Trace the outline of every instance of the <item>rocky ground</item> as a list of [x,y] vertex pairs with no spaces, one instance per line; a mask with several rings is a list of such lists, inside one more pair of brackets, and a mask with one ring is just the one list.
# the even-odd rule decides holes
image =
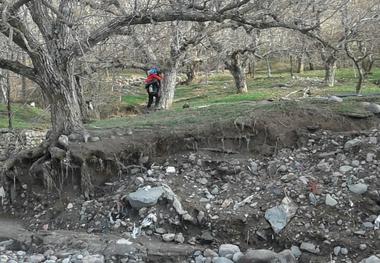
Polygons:
[[[301,148],[293,149],[279,149],[273,157],[258,157],[235,154],[217,154],[207,150],[170,156],[165,162],[153,164],[147,168],[143,167],[134,167],[128,175],[121,174],[96,189],[96,196],[90,200],[71,195],[63,195],[61,199],[49,198],[24,184],[18,206],[11,205],[4,199],[3,211],[21,219],[26,229],[32,233],[41,232],[68,231],[90,235],[96,240],[104,240],[105,247],[98,251],[92,247],[94,242],[74,235],[60,244],[51,239],[49,243],[32,240],[27,247],[9,238],[0,242],[0,262],[191,262],[238,263],[259,262],[352,262],[371,263],[380,262],[380,131],[337,133],[312,129],[300,139]],[[141,239],[164,244],[166,255],[162,251],[154,257],[147,256],[154,248],[149,249],[135,248],[136,244],[145,244]],[[110,243],[119,248],[109,252]]]

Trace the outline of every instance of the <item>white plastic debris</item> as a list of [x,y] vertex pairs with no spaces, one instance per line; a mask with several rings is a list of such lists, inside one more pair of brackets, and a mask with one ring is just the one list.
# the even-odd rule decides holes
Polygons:
[[376,219],[374,223],[374,229],[376,230],[380,229],[380,214]]
[[254,197],[254,195],[250,195],[252,196],[249,196],[242,201],[238,203],[235,204],[233,208],[234,210],[238,209],[238,208],[250,203],[251,203]]
[[141,231],[140,227],[136,227],[136,226],[134,223],[132,234],[131,233],[132,238],[136,239],[138,235],[139,235]]
[[126,239],[122,238],[122,239],[117,240],[116,244],[123,245],[131,245],[134,243]]
[[157,216],[155,214],[151,213],[146,217],[145,217],[141,224],[141,225],[140,229],[145,228],[151,225],[156,222],[157,222]]
[[176,173],[176,171],[175,167],[171,166],[170,166],[166,168],[166,173],[168,174],[172,174]]

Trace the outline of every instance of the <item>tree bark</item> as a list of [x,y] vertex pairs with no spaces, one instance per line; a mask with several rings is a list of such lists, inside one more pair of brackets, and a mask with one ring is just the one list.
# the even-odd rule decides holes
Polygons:
[[79,87],[74,75],[74,68],[72,62],[60,63],[58,58],[52,58],[49,56],[40,55],[39,58],[35,58],[33,61],[34,65],[38,72],[40,79],[40,86],[51,107],[52,135],[54,139],[63,134],[65,135],[69,135],[73,133],[80,135],[84,135],[85,130],[83,124],[83,118],[81,106],[82,95]]
[[252,79],[254,79],[256,74],[256,60],[254,57],[251,61],[251,63],[249,65],[249,74]]
[[11,100],[11,87],[10,76],[9,71],[6,75],[7,83],[7,106],[8,124],[8,128],[11,129],[13,128],[12,117]]
[[195,76],[195,68],[197,63],[191,62],[193,63],[188,64],[186,68],[186,80],[182,82],[181,81],[181,85],[189,85],[194,80]]
[[303,54],[297,58],[298,62],[297,73],[301,73],[300,74],[304,73],[304,56]]
[[164,78],[162,83],[161,92],[161,97],[159,107],[161,109],[168,109],[172,106],[174,98],[177,77],[178,65],[176,64],[169,68],[168,70],[164,71]]
[[293,56],[291,54],[289,60],[290,58],[290,74],[292,78],[294,75],[294,65],[292,64],[294,64],[293,60]]
[[248,91],[246,80],[246,76],[244,70],[244,69],[241,65],[237,64],[233,64],[228,66],[228,70],[229,70],[234,79],[236,90],[237,88],[237,93],[247,93]]
[[[22,99],[23,103],[26,103],[27,99],[26,90],[27,89],[26,78],[25,76],[21,76],[21,87]],[[22,57],[23,64],[26,64],[26,58],[24,54]]]
[[272,71],[269,58],[268,59],[268,55],[266,58],[267,72],[267,77],[270,78],[272,77]]
[[334,56],[330,56],[325,62],[325,83],[330,87],[334,87],[335,83],[336,65],[336,59]]
[[357,70],[358,76],[358,81],[356,85],[356,94],[358,94],[359,95],[361,91],[362,85],[364,81],[365,75],[365,71],[362,66],[360,62],[356,61],[354,61],[354,64]]

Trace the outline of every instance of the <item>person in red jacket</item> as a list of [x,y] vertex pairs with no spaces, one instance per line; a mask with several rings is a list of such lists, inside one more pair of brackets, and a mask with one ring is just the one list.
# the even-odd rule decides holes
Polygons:
[[148,96],[148,101],[147,108],[149,109],[153,103],[154,97],[155,99],[155,106],[157,107],[159,103],[161,95],[161,84],[162,78],[160,75],[160,73],[157,68],[153,68],[148,71],[148,76],[145,80],[145,89],[147,90]]

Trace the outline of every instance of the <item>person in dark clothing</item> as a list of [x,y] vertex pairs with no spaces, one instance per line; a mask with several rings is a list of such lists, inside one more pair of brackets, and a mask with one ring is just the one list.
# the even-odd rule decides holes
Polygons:
[[147,106],[148,110],[152,105],[155,98],[155,106],[157,107],[159,103],[161,95],[161,85],[162,77],[161,77],[157,68],[153,68],[148,71],[148,76],[145,81],[145,89],[147,90],[148,96],[148,102]]

